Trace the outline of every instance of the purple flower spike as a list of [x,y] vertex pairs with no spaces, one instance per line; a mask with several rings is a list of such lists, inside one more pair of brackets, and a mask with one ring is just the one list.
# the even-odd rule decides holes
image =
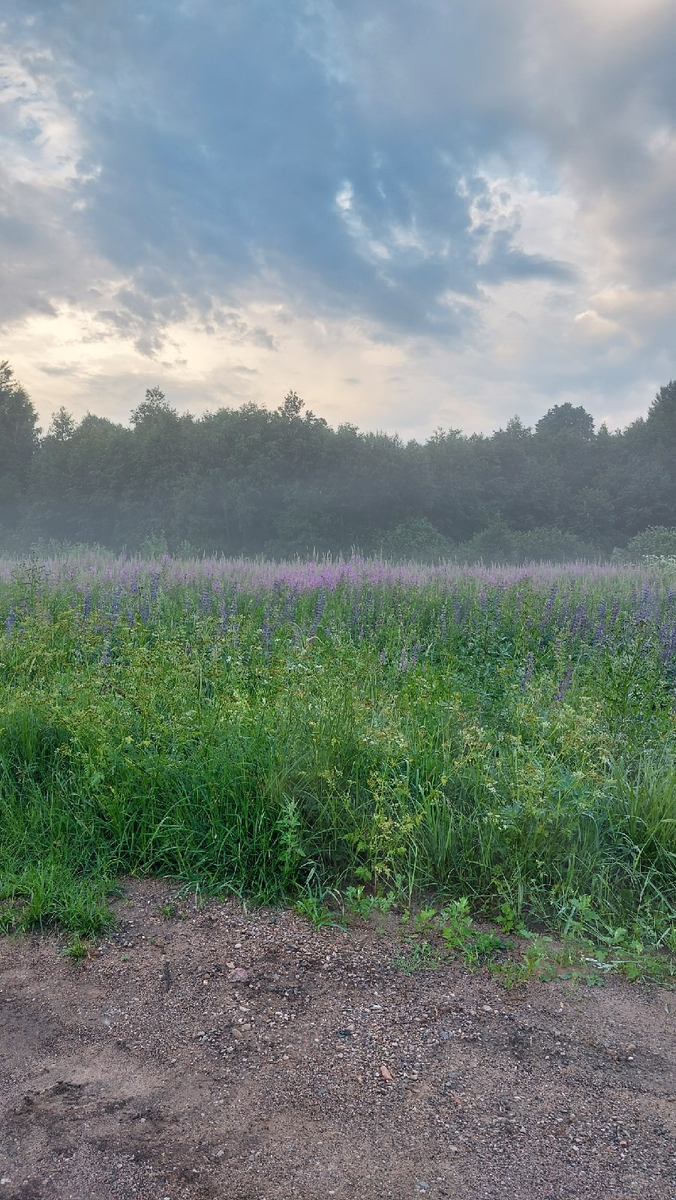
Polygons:
[[559,703],[569,689],[572,681],[573,671],[573,665],[571,661],[568,666],[559,684],[559,686],[554,698],[554,703]]
[[521,681],[521,690],[525,693],[533,677],[535,661],[534,654],[531,650],[527,655],[526,662]]

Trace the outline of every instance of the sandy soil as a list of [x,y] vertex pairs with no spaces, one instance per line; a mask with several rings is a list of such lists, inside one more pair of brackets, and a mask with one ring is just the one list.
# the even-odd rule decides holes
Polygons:
[[[676,995],[611,979],[602,989],[538,982],[509,993],[485,970],[470,974],[456,962],[406,975],[395,964],[398,934],[358,922],[350,930],[314,930],[293,913],[265,910],[246,914],[238,904],[209,902],[201,911],[185,900],[171,917],[160,910],[176,894],[164,882],[128,884],[115,930],[80,965],[62,956],[57,937],[5,939],[0,942],[0,1200],[128,1200],[321,1200],[371,1200],[413,1197],[506,1200],[676,1198],[676,1056],[673,1037]],[[244,982],[229,978],[235,968],[249,975]]]

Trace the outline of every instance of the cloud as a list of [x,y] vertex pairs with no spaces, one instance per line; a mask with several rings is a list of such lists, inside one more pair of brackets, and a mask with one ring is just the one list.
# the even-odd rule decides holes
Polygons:
[[[56,384],[67,360],[84,387],[109,372],[127,396],[145,373],[161,366],[179,390],[204,387],[210,370],[191,357],[195,347],[221,355],[229,387],[243,394],[230,372],[244,349],[250,382],[245,398],[263,398],[288,370],[291,346],[301,372],[325,388],[330,409],[352,413],[367,380],[381,390],[361,405],[361,423],[382,423],[390,403],[392,419],[423,430],[445,415],[485,427],[502,414],[501,388],[512,412],[574,392],[582,402],[633,412],[637,388],[674,369],[672,281],[676,274],[676,11],[671,0],[563,0],[557,5],[449,0],[358,0],[229,0],[185,0],[169,6],[157,0],[84,6],[60,0],[9,0],[0,34],[0,213],[0,325],[9,355],[39,333],[50,353],[35,356]],[[327,341],[316,322],[321,322],[348,357],[326,381]],[[397,400],[380,370],[392,348],[397,351]],[[420,363],[430,372],[421,400]]]

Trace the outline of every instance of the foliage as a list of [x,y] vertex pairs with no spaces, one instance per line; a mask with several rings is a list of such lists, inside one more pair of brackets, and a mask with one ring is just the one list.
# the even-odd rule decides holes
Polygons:
[[676,527],[667,528],[663,526],[653,526],[634,536],[627,543],[626,554],[629,559],[639,560],[645,557],[664,557],[671,558],[676,557]]
[[[317,553],[346,554],[354,547],[394,559],[521,562],[596,559],[630,543],[630,555],[638,551],[636,536],[670,527],[676,507],[676,383],[662,387],[647,415],[622,432],[595,431],[591,415],[569,403],[554,406],[530,429],[515,417],[489,437],[439,429],[423,444],[380,433],[362,433],[349,424],[335,429],[309,411],[295,390],[273,411],[251,404],[195,416],[174,409],[158,385],[150,388],[131,414],[129,428],[89,413],[78,423],[63,407],[53,418],[46,436],[39,440],[35,409],[6,362],[0,365],[0,542],[8,552],[26,551],[33,542],[64,541],[137,551],[151,539],[162,539],[171,553],[188,544],[196,553],[282,557]],[[673,553],[673,537],[668,547],[641,549],[639,553]]]
[[121,873],[169,875],[202,892],[245,894],[263,900],[292,899],[315,924],[331,919],[325,900],[344,892],[348,911],[383,911],[422,892],[439,898],[410,924],[418,938],[434,925],[441,905],[445,943],[467,945],[478,962],[497,949],[480,939],[469,912],[483,911],[516,935],[532,920],[598,945],[676,949],[676,596],[673,572],[636,568],[504,569],[396,566],[358,559],[302,564],[116,559],[93,556],[0,563],[0,907],[4,926],[58,922],[86,939],[108,920],[106,894]]

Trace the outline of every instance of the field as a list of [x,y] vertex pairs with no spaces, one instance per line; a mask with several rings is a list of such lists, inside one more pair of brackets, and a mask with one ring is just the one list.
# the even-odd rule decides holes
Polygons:
[[484,569],[397,567],[373,561],[274,563],[114,559],[93,554],[67,559],[0,564],[0,907],[4,929],[54,922],[86,938],[108,921],[107,895],[120,875],[169,876],[202,893],[234,894],[266,902],[290,899],[319,924],[336,898],[402,900],[432,894],[443,904],[467,900],[472,911],[497,919],[507,931],[528,923],[613,946],[676,948],[676,581],[663,569],[587,566]]

